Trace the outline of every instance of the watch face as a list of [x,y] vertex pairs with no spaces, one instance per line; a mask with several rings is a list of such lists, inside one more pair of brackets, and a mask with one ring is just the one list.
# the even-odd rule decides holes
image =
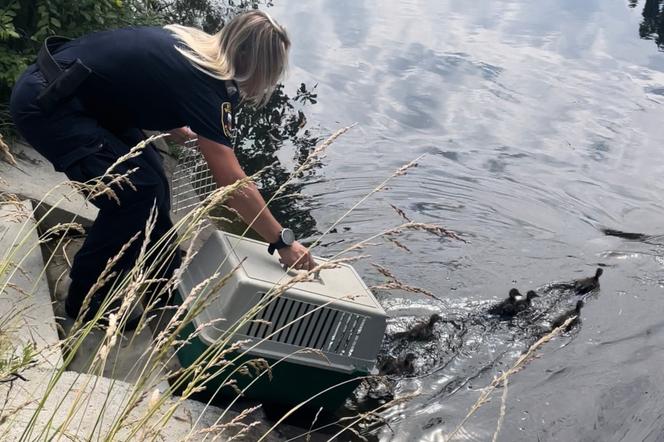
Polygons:
[[295,237],[294,232],[290,229],[286,228],[282,230],[281,234],[281,238],[283,242],[287,245],[291,245],[295,241]]

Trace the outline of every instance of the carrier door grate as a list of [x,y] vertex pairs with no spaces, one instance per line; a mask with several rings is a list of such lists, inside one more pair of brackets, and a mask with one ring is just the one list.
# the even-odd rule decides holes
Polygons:
[[217,189],[217,185],[209,168],[206,161],[200,151],[198,143],[198,139],[193,139],[184,143],[175,154],[177,157],[177,164],[171,179],[171,188],[172,212],[176,213],[189,210],[196,206]]
[[[284,297],[278,297],[270,301],[258,312],[254,316],[247,327],[244,334],[256,338],[269,340],[299,347],[311,348],[347,356],[351,356],[367,318],[364,316],[304,302]],[[264,292],[260,297],[261,302],[265,297]]]

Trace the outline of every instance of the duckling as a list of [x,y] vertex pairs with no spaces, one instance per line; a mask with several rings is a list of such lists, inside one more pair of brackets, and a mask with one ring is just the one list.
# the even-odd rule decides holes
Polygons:
[[415,368],[413,362],[416,358],[415,353],[407,353],[405,356],[396,358],[392,356],[387,356],[380,361],[378,368],[380,374],[383,375],[412,374]]
[[508,299],[505,300],[489,308],[488,313],[495,315],[504,316],[513,316],[516,312],[516,301],[524,297],[516,288],[512,288],[509,292]]
[[514,306],[517,313],[525,310],[529,308],[532,303],[532,299],[539,296],[535,291],[531,290],[527,292],[526,297],[517,298],[515,301]]
[[572,290],[578,295],[583,295],[592,291],[599,288],[599,278],[603,273],[603,268],[597,268],[594,276],[575,280],[568,283],[556,283],[551,285],[550,288],[553,288],[567,290]]
[[438,314],[432,314],[427,321],[419,322],[416,324],[409,330],[402,332],[397,333],[393,336],[398,339],[405,339],[421,341],[428,340],[432,338],[434,334],[433,329],[436,323],[442,320],[442,317]]
[[552,329],[558,328],[563,325],[566,320],[572,317],[575,317],[565,329],[566,332],[570,330],[573,327],[579,324],[580,320],[580,315],[581,309],[584,305],[584,300],[579,300],[576,304],[575,308],[564,312],[555,318],[552,322]]
[[598,288],[599,288],[599,279],[603,272],[603,268],[597,268],[596,271],[595,276],[581,279],[574,281],[573,287],[577,295],[583,295]]
[[618,237],[629,240],[638,241],[646,241],[649,237],[648,235],[640,233],[626,232],[614,229],[602,229],[602,231],[605,235],[610,236]]

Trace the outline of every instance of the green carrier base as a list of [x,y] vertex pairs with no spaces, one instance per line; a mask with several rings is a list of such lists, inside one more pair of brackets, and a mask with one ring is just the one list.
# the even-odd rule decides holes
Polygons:
[[[203,383],[205,390],[196,396],[216,403],[225,402],[238,396],[236,389],[224,384],[233,370],[253,360],[264,359],[271,367],[271,378],[267,373],[261,374],[251,369],[252,375],[233,374],[231,378],[235,380],[235,384],[243,393],[243,397],[263,402],[294,406],[302,404],[304,408],[323,408],[326,412],[331,413],[338,409],[352,393],[367,373],[357,371],[350,374],[292,363],[286,360],[277,363],[277,360],[247,354],[241,355],[237,352],[224,355],[227,361],[235,360],[234,365],[222,369],[214,368],[208,371],[211,377]],[[182,367],[188,367],[196,363],[200,356],[205,353],[209,346],[196,336],[176,353]],[[194,331],[193,324],[188,324],[181,335],[181,339],[187,339]],[[255,381],[257,375],[261,376]]]

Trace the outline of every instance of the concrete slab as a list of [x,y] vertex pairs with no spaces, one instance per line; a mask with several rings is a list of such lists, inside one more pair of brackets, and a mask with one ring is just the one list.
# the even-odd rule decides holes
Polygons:
[[[173,372],[171,368],[166,366],[167,361],[162,361],[150,356],[154,344],[152,332],[146,328],[137,334],[129,332],[122,335],[117,344],[111,351],[101,373],[95,372],[107,378],[132,383],[138,382],[144,374],[146,367],[153,372],[149,378],[148,382],[152,383],[167,382],[167,372]],[[95,356],[99,351],[104,342],[105,331],[93,330],[83,341],[79,349],[66,369],[82,373],[91,373],[91,367]],[[70,329],[74,322],[66,318],[65,330]],[[178,360],[173,355],[173,360]]]
[[36,215],[38,220],[49,209],[53,206],[52,216],[57,218],[57,222],[72,222],[75,213],[76,221],[84,225],[88,225],[96,218],[97,210],[92,204],[86,203],[84,197],[69,186],[62,184],[68,180],[65,175],[55,171],[49,162],[30,146],[16,142],[12,147],[17,164],[13,165],[0,161],[0,193],[5,192],[17,195],[22,199],[27,199],[38,202],[43,200],[44,204],[37,208]]
[[[64,305],[70,280],[68,276],[73,258],[82,245],[84,236],[65,238],[61,242],[46,243],[42,249],[47,263],[46,274],[52,294],[53,305],[61,340],[69,335],[74,321],[67,317]],[[148,365],[152,367],[156,364],[163,364],[158,361],[150,361],[149,355],[153,345],[153,333],[148,329],[144,329],[138,334],[126,333],[113,349],[101,373],[105,377],[132,383],[137,381],[144,366]],[[103,343],[105,332],[101,330],[94,330],[86,336],[77,352],[67,366],[67,370],[85,373],[89,373],[93,358]],[[166,378],[165,371],[161,369],[156,371],[153,380]],[[179,366],[168,368],[178,370]]]
[[[136,440],[193,441],[202,440],[207,435],[209,440],[229,440],[238,434],[239,426],[229,426],[221,433],[222,426],[211,428],[223,411],[215,407],[207,407],[194,401],[171,397],[166,398],[162,406],[156,406],[163,393],[156,389],[134,394],[140,400],[129,402],[135,387],[125,382],[71,372],[62,372],[47,396],[46,392],[54,371],[32,369],[25,373],[26,381],[16,380],[12,385],[0,384],[0,394],[7,399],[1,411],[0,432],[3,441],[34,440],[58,440],[57,431],[61,434],[63,440],[106,440],[110,437],[113,426],[123,412],[129,411],[122,426],[112,439],[120,441]],[[256,441],[270,428],[267,424],[259,423],[245,434],[232,440],[240,441]],[[238,412],[229,412],[220,423],[227,423],[238,416]],[[264,439],[269,442],[286,440],[275,433]],[[257,417],[251,413],[243,422],[250,423],[256,421]],[[174,412],[170,418],[165,417],[169,410]],[[148,418],[149,410],[153,410],[153,415]],[[39,409],[40,401],[44,405]]]
[[60,366],[62,361],[58,335],[49,290],[44,271],[44,265],[34,221],[30,216],[32,210],[28,201],[0,207],[0,290],[0,320],[3,332],[9,334],[11,343],[19,348],[33,342],[40,354],[37,363],[54,367]]

